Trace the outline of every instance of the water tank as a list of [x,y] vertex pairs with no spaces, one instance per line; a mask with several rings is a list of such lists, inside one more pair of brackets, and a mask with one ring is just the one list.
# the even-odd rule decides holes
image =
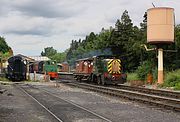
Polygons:
[[173,43],[174,41],[174,10],[173,8],[163,7],[158,7],[156,8],[151,8],[147,10],[147,42],[151,44],[165,44]]

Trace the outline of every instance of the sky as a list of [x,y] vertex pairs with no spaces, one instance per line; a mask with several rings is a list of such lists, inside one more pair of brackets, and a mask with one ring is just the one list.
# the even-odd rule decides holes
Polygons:
[[143,20],[143,15],[148,9],[153,7],[152,3],[157,7],[171,7],[175,9],[175,20],[176,24],[180,24],[180,0],[0,0],[0,36],[4,37],[9,46],[14,50],[14,54],[23,54],[29,56],[37,56],[47,47],[54,47],[58,52],[62,52],[69,48],[72,40],[79,40],[79,38],[83,39],[91,32],[99,33],[103,27],[107,30],[110,26],[114,27],[115,23],[121,16],[124,10],[128,10],[131,19],[134,25],[138,26]]

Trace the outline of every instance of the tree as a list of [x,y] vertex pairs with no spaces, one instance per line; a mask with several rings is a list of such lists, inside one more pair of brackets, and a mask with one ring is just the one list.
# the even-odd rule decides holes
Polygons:
[[147,31],[147,12],[145,12],[143,18],[144,18],[142,23],[140,23],[140,27],[142,27],[140,29],[141,31],[146,33]]
[[60,63],[66,61],[66,58],[68,50],[65,51],[61,53],[57,52],[57,50],[56,50],[52,47],[47,47],[43,49],[45,50],[41,52],[41,56],[46,56],[52,60],[55,60]]
[[132,39],[134,35],[133,30],[133,26],[132,19],[131,21],[129,14],[128,16],[128,12],[129,11],[125,10],[122,15],[121,18],[121,22],[119,26],[120,26],[119,29],[120,29],[119,32],[120,36],[119,34],[119,39],[126,48],[127,46],[127,49],[131,49],[129,47],[133,46],[132,45],[128,45],[132,43],[131,41],[135,41]]
[[90,36],[86,36],[86,43],[87,43],[85,47],[86,50],[89,51],[93,49],[94,49],[94,40],[96,40],[96,34],[95,36],[94,32],[92,32],[88,35]]
[[56,51],[53,47],[46,47],[48,48],[44,48],[44,53],[42,50],[41,55],[42,56],[46,56],[50,58],[56,54],[57,53],[57,49]]
[[5,53],[7,52],[11,49],[7,44],[5,40],[5,38],[0,36],[0,52]]
[[115,25],[115,29],[116,30],[112,31],[110,47],[113,47],[114,50],[113,51],[116,55],[118,52],[119,56],[120,54],[121,56],[126,54],[127,53],[127,49],[131,49],[132,48],[128,48],[132,46],[132,41],[134,41],[133,38],[134,35],[133,30],[133,25],[132,20],[131,20],[127,10],[125,10],[122,15],[120,20],[118,19]]
[[174,52],[176,59],[173,63],[173,65],[176,65],[171,67],[174,67],[176,69],[180,68],[180,54],[179,56],[180,52],[180,24],[178,24],[175,28],[175,50],[177,50],[177,51],[175,54]]
[[50,57],[52,58],[50,59],[55,60],[60,63],[61,63],[65,61],[66,61],[66,52],[61,52],[63,53],[57,53],[54,55]]
[[109,46],[111,42],[110,43],[111,31],[113,30],[107,29],[102,28],[101,32],[98,34],[96,40],[94,40],[94,49],[96,49],[96,50],[109,48]]
[[0,68],[2,72],[2,63],[6,61],[7,61],[8,58],[13,55],[13,51],[12,50],[7,44],[4,37],[0,37]]
[[[171,44],[172,45],[167,45],[163,47],[164,51],[164,63],[165,69],[170,70],[179,69],[180,67],[180,54],[179,56],[180,50],[180,24],[178,25],[176,25],[175,28],[175,43]],[[174,50],[174,51],[176,50],[177,52],[168,52],[165,50]]]
[[116,24],[115,25],[115,29],[116,30],[112,31],[111,39],[111,43],[110,46],[114,48],[112,48],[113,53],[120,56],[124,63],[124,68],[129,71],[133,69],[133,67],[134,67],[139,63],[138,60],[134,60],[134,56],[136,55],[134,51],[133,52],[134,48],[133,49],[134,44],[139,40],[136,40],[136,34],[138,29],[134,27],[133,26],[132,20],[131,20],[127,10],[125,10],[122,15],[120,20],[117,20]]
[[[134,71],[145,61],[150,61],[154,67],[157,61],[156,56],[156,51],[148,52],[143,48],[145,47],[141,47],[142,44],[146,44],[149,48],[153,48],[153,46],[148,44],[147,43],[147,13],[145,12],[143,16],[143,20],[140,24],[140,29],[138,26],[134,26],[130,17],[127,10],[125,10],[122,15],[120,19],[117,20],[115,24],[115,28],[110,27],[109,29],[102,28],[101,32],[97,34],[93,32],[87,35],[85,39],[77,41],[76,40],[72,40],[70,47],[67,52],[67,57],[66,57],[69,63],[74,65],[76,60],[80,58],[85,58],[89,56],[101,54],[110,54],[115,55],[120,57],[124,66],[123,66],[126,71]],[[180,55],[177,54],[180,52],[180,25],[175,26],[175,38],[176,42],[174,45],[168,46],[164,49],[169,49],[173,50],[174,49],[178,50],[178,52],[169,54],[170,53],[165,53],[164,55],[166,59],[164,62],[165,62],[166,66],[171,68],[172,69],[179,68],[180,60]]]

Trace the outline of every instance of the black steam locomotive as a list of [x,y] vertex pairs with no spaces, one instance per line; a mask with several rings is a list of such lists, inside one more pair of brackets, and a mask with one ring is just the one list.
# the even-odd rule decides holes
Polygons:
[[6,76],[7,78],[13,81],[17,81],[26,80],[27,64],[27,60],[20,56],[13,56],[8,59],[8,64]]

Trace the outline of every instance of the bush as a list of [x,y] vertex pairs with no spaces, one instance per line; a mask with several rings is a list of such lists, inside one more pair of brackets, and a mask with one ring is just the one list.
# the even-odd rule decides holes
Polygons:
[[[148,73],[152,73],[153,71],[153,63],[150,61],[144,61],[141,66],[140,65],[136,71],[139,79],[145,81],[147,77]],[[154,67],[154,69],[155,69],[155,68]]]
[[158,68],[156,67],[152,69],[153,78],[153,82],[157,81],[158,77]]
[[166,76],[163,86],[168,87],[173,87],[178,90],[180,90],[180,69],[178,70],[176,70],[172,72],[167,73]]
[[174,89],[176,90],[180,90],[180,82],[178,82],[177,84],[176,82]]

